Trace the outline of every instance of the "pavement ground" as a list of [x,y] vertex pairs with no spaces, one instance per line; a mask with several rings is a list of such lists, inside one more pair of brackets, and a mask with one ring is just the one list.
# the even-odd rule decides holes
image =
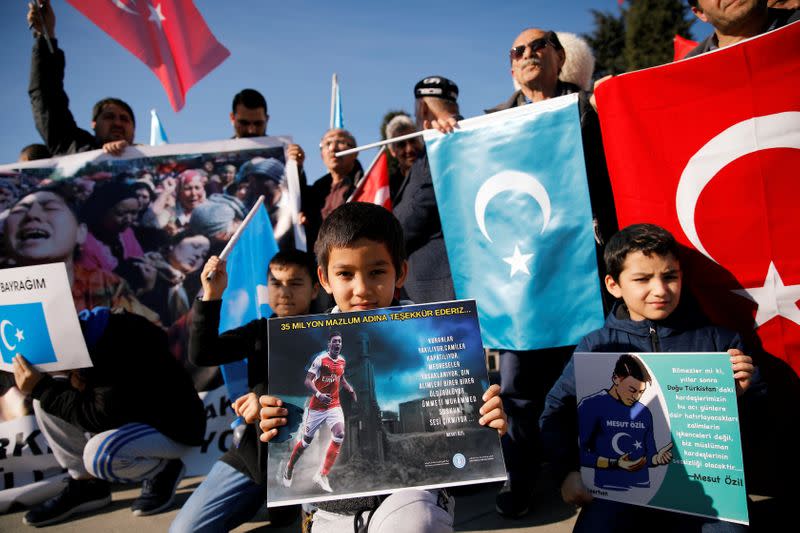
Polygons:
[[[541,478],[534,495],[534,504],[532,512],[523,518],[514,520],[502,518],[495,511],[495,497],[501,485],[496,483],[460,487],[451,491],[456,498],[455,531],[477,533],[567,533],[571,532],[577,515],[576,508],[562,502],[552,479],[546,475]],[[131,485],[118,485],[113,488],[113,500],[111,505],[97,512],[81,515],[67,522],[39,529],[60,533],[108,532],[113,533],[151,533],[166,532],[181,506],[203,479],[201,476],[183,479],[177,492],[175,508],[167,512],[147,517],[135,517],[130,510],[130,505],[139,494],[141,488]],[[797,520],[787,507],[770,498],[753,496],[750,507],[751,531],[764,532],[796,531]],[[299,518],[294,524],[284,527],[271,527],[268,521],[258,518],[235,529],[235,533],[253,532],[276,533],[300,533]],[[20,509],[0,516],[0,533],[31,532],[35,529],[24,525],[22,519],[25,511]],[[658,530],[651,523],[645,530],[651,533]]]

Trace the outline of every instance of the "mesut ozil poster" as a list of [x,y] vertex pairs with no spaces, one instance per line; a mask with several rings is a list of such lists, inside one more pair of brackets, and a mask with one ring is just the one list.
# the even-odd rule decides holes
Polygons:
[[479,424],[482,396],[489,383],[474,299],[448,302],[378,309],[364,312],[328,314],[269,320],[269,394],[280,398],[289,412],[287,422],[269,444],[268,506],[276,506],[384,494],[403,488],[431,488],[505,480],[506,476],[498,433]]

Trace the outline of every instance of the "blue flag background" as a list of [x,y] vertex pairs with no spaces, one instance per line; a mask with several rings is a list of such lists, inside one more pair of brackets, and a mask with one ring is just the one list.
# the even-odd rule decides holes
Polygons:
[[461,129],[452,134],[429,133],[425,135],[434,186],[457,297],[477,299],[483,341],[486,347],[525,350],[575,344],[585,334],[602,326],[603,315],[592,222],[576,95],[570,95],[460,122]]
[[[227,259],[228,285],[224,293],[219,326],[219,333],[236,328],[262,317],[269,317],[272,313],[266,298],[268,264],[278,250],[269,217],[265,208],[261,206],[240,237]],[[221,366],[229,396],[232,401],[249,391],[246,360]]]
[[57,362],[57,360],[49,332],[42,303],[31,303],[4,305],[0,305],[0,352],[3,362],[11,364],[15,355],[20,354],[24,356],[28,362],[34,365]]

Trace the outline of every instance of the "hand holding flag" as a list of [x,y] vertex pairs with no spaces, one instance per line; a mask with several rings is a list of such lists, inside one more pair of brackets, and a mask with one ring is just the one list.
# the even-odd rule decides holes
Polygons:
[[30,395],[35,387],[42,378],[42,374],[34,367],[21,355],[17,354],[13,359],[13,370],[16,386],[26,396]]

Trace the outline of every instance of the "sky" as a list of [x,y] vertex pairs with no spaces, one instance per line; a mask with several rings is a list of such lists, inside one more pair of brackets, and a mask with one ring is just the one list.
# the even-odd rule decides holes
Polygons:
[[[269,109],[268,134],[292,136],[307,152],[306,172],[310,182],[326,173],[317,146],[329,123],[331,76],[335,71],[340,81],[345,125],[362,145],[379,140],[381,119],[387,111],[397,109],[413,112],[413,84],[429,75],[443,75],[459,84],[461,113],[468,118],[507,99],[513,91],[506,52],[520,30],[532,26],[581,34],[592,31],[591,9],[618,12],[617,0],[505,1],[468,0],[452,3],[411,0],[401,2],[349,1],[330,2],[255,0],[194,0],[215,36],[232,54],[188,92],[184,109],[175,114],[159,81],[145,65],[63,0],[53,0],[58,43],[66,55],[65,87],[77,124],[89,130],[92,104],[106,96],[120,97],[131,105],[137,118],[136,143],[149,143],[150,109],[156,108],[171,143],[184,143],[229,138],[232,134],[229,115],[233,94],[248,86],[265,94]],[[0,26],[4,40],[0,60],[4,80],[0,87],[3,106],[0,134],[0,163],[15,162],[22,146],[41,141],[33,123],[27,92],[32,38],[26,22],[27,1],[5,0],[0,3]],[[359,158],[366,167],[375,155],[375,150],[364,152]],[[709,32],[701,23],[692,28],[702,36]]]

